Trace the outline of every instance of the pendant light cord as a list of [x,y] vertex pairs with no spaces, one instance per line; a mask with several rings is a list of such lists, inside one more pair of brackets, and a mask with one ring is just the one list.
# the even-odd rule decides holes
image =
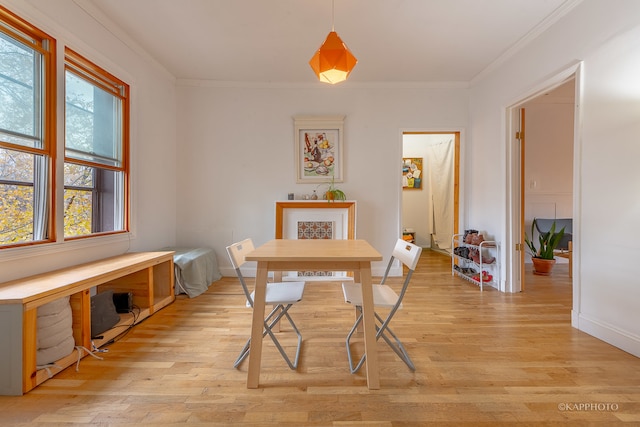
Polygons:
[[330,31],[334,32],[335,31],[334,27],[335,13],[335,0],[332,0],[332,30]]

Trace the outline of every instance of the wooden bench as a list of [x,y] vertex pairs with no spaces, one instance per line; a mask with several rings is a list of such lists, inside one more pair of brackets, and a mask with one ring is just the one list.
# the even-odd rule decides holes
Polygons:
[[[0,284],[0,381],[0,395],[22,395],[48,379],[52,375],[77,362],[78,358],[88,355],[83,351],[77,350],[54,363],[58,367],[38,370],[36,366],[37,336],[37,307],[69,295],[73,321],[73,334],[75,345],[91,349],[93,345],[99,347],[111,341],[124,330],[123,325],[132,325],[141,321],[174,301],[174,278],[173,251],[130,253]],[[91,290],[95,286],[99,292],[111,289],[115,292],[132,292],[133,304],[139,308],[140,313],[134,318],[133,313],[121,314],[119,324],[102,334],[100,339],[91,339]]]

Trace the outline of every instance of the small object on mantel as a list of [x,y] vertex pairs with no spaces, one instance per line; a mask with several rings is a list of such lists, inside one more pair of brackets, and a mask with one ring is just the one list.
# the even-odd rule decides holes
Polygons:
[[404,240],[411,243],[415,243],[415,231],[411,228],[405,228],[403,231],[403,240]]

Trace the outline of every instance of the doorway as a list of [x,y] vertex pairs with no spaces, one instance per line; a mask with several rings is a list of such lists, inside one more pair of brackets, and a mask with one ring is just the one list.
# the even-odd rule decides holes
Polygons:
[[402,155],[403,185],[401,201],[402,207],[401,212],[403,237],[422,247],[450,254],[452,236],[459,230],[459,184],[460,132],[456,131],[428,132],[402,132]]
[[506,247],[507,285],[506,292],[520,292],[526,289],[525,265],[531,262],[524,243],[524,235],[529,233],[533,217],[560,218],[574,218],[574,232],[577,214],[574,194],[577,187],[574,164],[577,158],[576,133],[579,121],[578,110],[580,63],[544,83],[546,87],[541,88],[509,109],[508,149],[509,167],[509,230]]

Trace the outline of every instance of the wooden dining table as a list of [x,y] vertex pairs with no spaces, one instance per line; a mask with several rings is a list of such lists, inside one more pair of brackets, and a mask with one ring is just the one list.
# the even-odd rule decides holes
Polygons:
[[249,361],[247,381],[247,388],[255,388],[259,386],[265,306],[266,283],[269,272],[296,271],[342,271],[353,272],[355,281],[362,283],[363,305],[363,328],[366,359],[366,368],[367,384],[369,389],[380,389],[373,296],[371,266],[371,261],[382,261],[382,255],[365,240],[313,239],[302,239],[296,240],[276,239],[268,242],[252,251],[244,258],[248,261],[256,261],[257,265]]

